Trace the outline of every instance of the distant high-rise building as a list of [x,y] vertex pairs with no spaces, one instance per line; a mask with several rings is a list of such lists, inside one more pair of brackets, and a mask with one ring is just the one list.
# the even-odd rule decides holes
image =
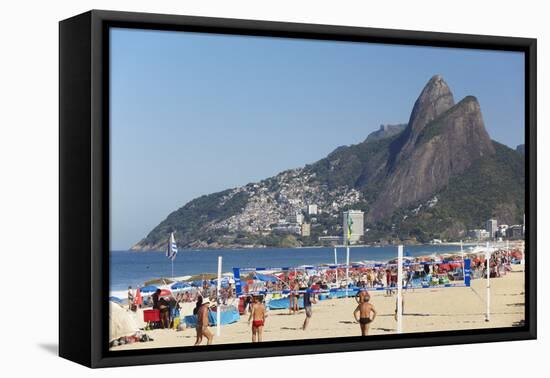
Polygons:
[[491,238],[495,238],[498,230],[498,223],[496,219],[488,219],[486,223],[486,229],[489,234],[490,239]]
[[364,212],[359,210],[350,210],[343,213],[343,239],[346,243],[347,240],[351,244],[356,244],[364,235]]
[[312,204],[308,206],[308,214],[311,215],[317,215],[318,213],[318,208],[316,204]]

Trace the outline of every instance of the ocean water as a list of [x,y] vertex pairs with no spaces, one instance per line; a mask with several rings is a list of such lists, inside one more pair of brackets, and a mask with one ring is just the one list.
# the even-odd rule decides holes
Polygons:
[[[326,248],[276,248],[242,249],[196,250],[180,250],[174,263],[174,276],[194,275],[204,273],[216,273],[218,256],[223,256],[222,272],[231,272],[233,267],[291,267],[305,265],[334,264],[334,248]],[[112,251],[110,255],[110,291],[117,291],[125,290],[130,286],[135,287],[150,279],[161,277],[171,277],[171,263],[164,253],[158,252],[146,252]],[[350,247],[350,262],[367,261],[387,261],[397,257],[397,246],[389,246],[385,247]],[[417,245],[404,247],[404,255],[413,257],[425,255],[454,252],[459,250],[458,246],[438,245]],[[337,248],[338,263],[345,263],[346,248]]]

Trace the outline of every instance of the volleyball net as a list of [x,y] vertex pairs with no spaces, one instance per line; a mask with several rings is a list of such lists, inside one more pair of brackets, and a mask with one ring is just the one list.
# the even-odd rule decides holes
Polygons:
[[[318,294],[331,294],[346,291],[354,295],[360,290],[376,291],[397,290],[398,282],[402,281],[402,289],[428,289],[462,287],[471,287],[471,260],[467,258],[462,260],[418,261],[412,261],[404,260],[401,265],[403,269],[398,269],[398,263],[366,263],[289,267],[234,267],[233,272],[235,283],[235,290],[237,295],[255,295],[278,294],[284,295],[309,293]],[[377,277],[369,279],[373,274],[378,275],[381,271],[395,279],[385,277],[386,283],[381,282]],[[300,289],[292,289],[292,281],[314,281],[301,285]],[[248,282],[243,282],[242,276],[249,276]],[[431,268],[424,269],[427,266]]]

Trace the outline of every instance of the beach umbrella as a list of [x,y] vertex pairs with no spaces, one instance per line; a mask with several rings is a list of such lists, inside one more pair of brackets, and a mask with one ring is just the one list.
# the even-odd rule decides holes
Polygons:
[[192,286],[199,287],[203,286],[203,280],[194,280],[196,281],[192,281],[191,284]]
[[136,321],[134,317],[127,310],[111,301],[109,304],[109,341],[112,341],[122,337],[131,336],[136,334],[139,330],[139,326]]
[[150,285],[149,286],[145,286],[141,288],[141,293],[144,294],[150,294],[155,292],[158,288],[158,287]]
[[186,282],[177,282],[171,286],[171,289],[174,290],[178,290],[192,286],[188,283]]
[[162,289],[160,293],[160,297],[172,296],[172,292],[170,290],[166,289]]

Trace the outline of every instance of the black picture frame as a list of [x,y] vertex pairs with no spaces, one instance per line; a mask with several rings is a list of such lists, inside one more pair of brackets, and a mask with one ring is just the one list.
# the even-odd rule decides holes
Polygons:
[[[536,305],[536,39],[351,27],[138,13],[93,10],[60,22],[59,27],[59,173],[59,213],[59,356],[90,367],[102,367],[243,358],[427,346],[535,339],[537,326]],[[206,348],[189,347],[110,352],[106,341],[108,337],[109,241],[109,27],[115,27],[294,38],[384,43],[389,44],[518,51],[525,53],[526,215],[525,245],[529,252],[526,257],[526,322],[521,327],[379,336],[370,336],[367,340],[357,337],[271,342],[259,347],[248,344],[216,345]]]

